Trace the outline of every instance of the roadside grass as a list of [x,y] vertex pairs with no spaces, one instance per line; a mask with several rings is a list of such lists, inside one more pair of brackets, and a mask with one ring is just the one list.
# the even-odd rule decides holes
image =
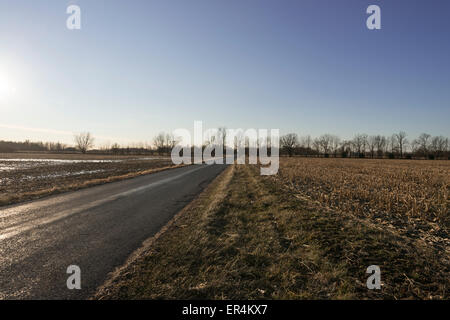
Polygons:
[[[450,272],[448,255],[437,248],[396,233],[355,216],[342,214],[316,205],[308,199],[296,196],[274,179],[260,176],[257,166],[235,166],[228,168],[161,233],[153,239],[121,269],[117,270],[93,298],[98,299],[448,299]],[[367,290],[367,267],[375,264],[381,267],[382,290]]]

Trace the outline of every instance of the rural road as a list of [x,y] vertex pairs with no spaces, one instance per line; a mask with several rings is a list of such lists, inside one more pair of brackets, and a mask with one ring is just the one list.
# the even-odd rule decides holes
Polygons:
[[[124,263],[129,255],[142,245],[143,241],[157,233],[172,217],[198,194],[224,169],[226,165],[192,165],[139,177],[54,196],[23,204],[0,208],[0,299],[85,299],[92,295],[98,286],[106,280],[108,273]],[[68,265],[78,265],[81,270],[81,290],[69,290],[66,284],[67,278],[71,275],[66,272]]]

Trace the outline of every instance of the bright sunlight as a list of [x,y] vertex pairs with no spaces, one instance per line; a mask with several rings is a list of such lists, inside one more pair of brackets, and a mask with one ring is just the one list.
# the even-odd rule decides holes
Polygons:
[[16,88],[13,82],[6,74],[0,72],[0,99],[3,100],[10,97],[16,92]]

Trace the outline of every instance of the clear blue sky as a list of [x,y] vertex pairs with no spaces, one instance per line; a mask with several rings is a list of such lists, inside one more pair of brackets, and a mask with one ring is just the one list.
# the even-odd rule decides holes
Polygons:
[[[105,142],[150,141],[157,132],[183,128],[192,129],[194,120],[202,120],[206,128],[221,126],[232,128],[279,128],[282,133],[294,132],[316,136],[325,133],[335,133],[346,139],[359,132],[389,134],[404,129],[411,138],[422,132],[450,136],[450,0],[417,1],[311,0],[179,0],[107,1],[103,0],[53,1],[1,0],[0,5],[0,95],[0,140],[59,140],[72,143],[72,132],[91,131],[96,137],[99,144]],[[366,28],[366,9],[371,3],[381,6],[382,29],[373,31]],[[81,6],[81,30],[70,31],[66,27],[66,8],[70,3]]]

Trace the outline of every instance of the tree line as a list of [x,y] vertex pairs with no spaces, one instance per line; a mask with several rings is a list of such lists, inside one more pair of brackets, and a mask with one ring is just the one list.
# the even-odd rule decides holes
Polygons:
[[109,154],[120,155],[143,154],[169,154],[175,144],[175,140],[173,135],[162,132],[157,135],[153,140],[152,144],[137,143],[125,145],[120,145],[117,143],[107,144],[94,148],[95,137],[89,132],[85,132],[74,135],[74,144],[71,145],[60,142],[44,142],[40,141],[36,142],[32,142],[28,140],[21,142],[0,140],[0,153],[27,152],[59,152],[72,153],[77,152],[86,153]]
[[[291,156],[303,156],[355,158],[403,158],[450,159],[449,138],[442,136],[433,136],[424,132],[414,139],[410,140],[404,130],[389,136],[379,135],[356,134],[352,139],[341,139],[338,135],[326,134],[314,138],[309,135],[299,136],[295,133],[284,134],[280,139],[280,154]],[[153,138],[152,144],[146,144],[140,143],[132,145],[122,146],[117,143],[106,145],[93,150],[95,139],[91,133],[86,132],[75,135],[73,146],[58,142],[32,142],[28,140],[22,142],[0,141],[0,152],[33,151],[61,152],[102,153],[119,155],[134,154],[169,154],[177,142],[172,134],[162,132]],[[220,139],[225,141],[225,128],[219,128]],[[214,137],[205,140],[205,146],[213,142]]]
[[[35,152],[44,151],[61,152],[70,149],[68,145],[60,142],[32,142],[28,140],[21,142],[6,141],[0,140],[0,152],[4,152],[4,153],[8,152],[27,151]],[[75,152],[75,148],[71,148],[74,150]]]
[[286,134],[280,138],[280,153],[290,156],[298,155],[307,156],[339,157],[370,158],[413,158],[440,159],[449,159],[450,154],[449,145],[449,138],[442,136],[432,136],[426,133],[422,133],[415,139],[409,140],[406,132],[402,131],[388,136],[378,135],[356,134],[353,138],[348,140],[339,138],[339,136],[331,134],[324,134],[318,137],[314,138],[309,135],[299,137],[297,134],[293,133]]

